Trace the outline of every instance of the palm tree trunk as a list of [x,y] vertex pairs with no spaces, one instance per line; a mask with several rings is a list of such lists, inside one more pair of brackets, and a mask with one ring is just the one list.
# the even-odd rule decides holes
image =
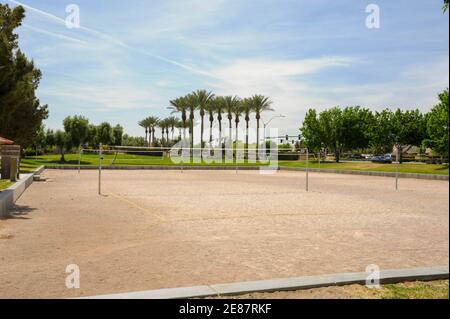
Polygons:
[[156,129],[152,128],[152,137],[151,146],[154,146],[155,144],[155,130]]
[[201,115],[201,143],[200,145],[201,159],[203,159],[203,141],[204,125],[204,115]]
[[229,119],[229,138],[231,142],[232,140],[232,119]]
[[210,145],[210,148],[212,148],[213,136],[213,131],[212,133],[213,127],[213,121],[210,121],[210,137],[209,141]]
[[219,143],[221,151],[221,159],[223,159],[224,153],[223,147],[224,145],[222,142],[222,124],[220,119],[219,122]]
[[248,162],[248,148],[249,134],[248,136],[249,130],[249,122],[250,121],[246,120],[246,132],[245,149],[245,153],[244,157]]
[[145,132],[145,141],[148,147],[149,144],[148,141],[148,130],[146,127]]
[[[260,144],[259,135],[259,120],[260,120],[258,116],[257,118],[257,133],[256,140],[257,138],[256,149],[256,159],[258,162],[259,158],[259,142]],[[265,141],[264,142],[265,144]]]
[[194,150],[193,151],[194,146],[193,129],[193,120],[191,117],[190,122],[189,132],[190,134],[190,153],[191,161],[193,160]]
[[238,128],[239,122],[236,121],[236,125],[235,138],[235,154],[236,162],[237,164],[238,156]]

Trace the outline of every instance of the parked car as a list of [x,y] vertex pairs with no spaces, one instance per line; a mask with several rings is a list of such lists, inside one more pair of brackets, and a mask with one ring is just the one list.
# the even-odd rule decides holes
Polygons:
[[365,159],[365,158],[362,154],[354,153],[356,154],[351,154],[349,157],[350,160],[356,160]]
[[386,154],[384,155],[377,155],[372,157],[371,161],[375,163],[387,163],[391,164],[393,160],[391,154]]

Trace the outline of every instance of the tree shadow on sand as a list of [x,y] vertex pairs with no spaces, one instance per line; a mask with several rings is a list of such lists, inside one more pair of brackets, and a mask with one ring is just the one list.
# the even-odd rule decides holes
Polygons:
[[17,204],[13,205],[9,211],[8,216],[2,217],[0,219],[3,220],[12,219],[16,219],[29,220],[28,214],[31,212],[37,210],[34,208],[29,206],[23,205],[15,205]]

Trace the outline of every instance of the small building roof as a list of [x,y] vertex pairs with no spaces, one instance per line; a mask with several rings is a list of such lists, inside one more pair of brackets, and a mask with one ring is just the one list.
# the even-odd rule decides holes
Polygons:
[[0,136],[0,145],[10,145],[14,144],[14,142],[5,138],[4,138]]

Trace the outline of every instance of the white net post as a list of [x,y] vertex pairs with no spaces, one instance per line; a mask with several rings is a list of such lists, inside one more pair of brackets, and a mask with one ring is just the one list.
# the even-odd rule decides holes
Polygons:
[[99,148],[99,152],[98,150],[99,156],[99,167],[98,184],[98,194],[101,195],[101,181],[102,163],[102,143],[100,143]]
[[81,146],[79,146],[78,153],[78,174],[80,174],[81,166],[81,154],[82,150]]
[[395,181],[395,190],[398,191],[398,186],[399,170],[399,152],[397,149],[396,164],[395,162],[396,166]]
[[318,171],[320,174],[321,168],[321,153],[319,150],[318,157]]
[[306,192],[310,191],[309,190],[309,151],[310,150],[306,149]]

